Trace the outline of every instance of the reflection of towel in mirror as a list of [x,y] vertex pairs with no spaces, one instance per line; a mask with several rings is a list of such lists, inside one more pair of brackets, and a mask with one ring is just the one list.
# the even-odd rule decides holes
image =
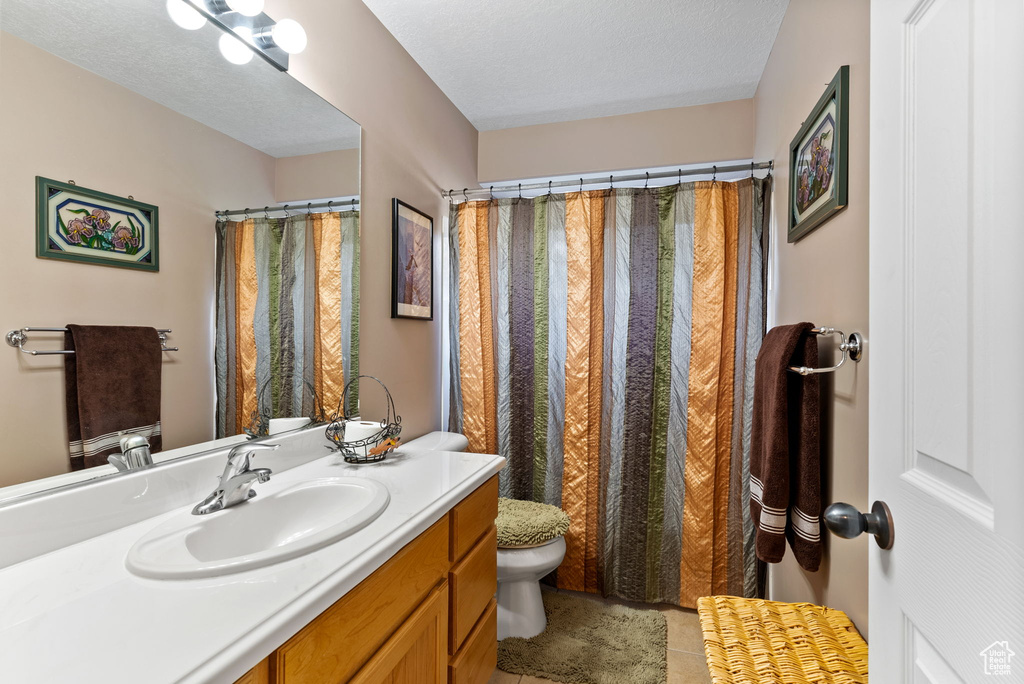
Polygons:
[[756,530],[756,556],[766,562],[777,563],[783,559],[787,537],[799,564],[807,571],[816,571],[820,563],[822,546],[820,524],[821,509],[819,380],[817,375],[802,376],[787,370],[790,365],[817,367],[817,342],[810,323],[774,327],[765,337],[756,361],[750,465],[750,510]]
[[106,464],[108,454],[120,453],[119,441],[122,433],[142,435],[149,440],[152,453],[161,449],[160,408],[161,374],[161,344],[157,331],[148,327],[66,325],[65,348],[76,352],[65,356],[65,381],[68,434],[71,470]]

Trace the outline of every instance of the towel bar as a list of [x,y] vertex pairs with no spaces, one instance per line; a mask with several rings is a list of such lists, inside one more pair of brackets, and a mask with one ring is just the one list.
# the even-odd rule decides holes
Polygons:
[[[28,342],[27,332],[68,332],[65,327],[26,327],[16,330],[10,330],[5,337],[7,344],[18,349],[23,353],[34,355],[67,355],[74,354],[74,350],[33,350],[25,349],[24,345]],[[157,329],[161,345],[161,350],[167,352],[179,351],[179,347],[166,347],[167,334],[172,333],[171,329]]]
[[839,347],[842,355],[838,363],[834,367],[820,368],[810,368],[805,366],[797,367],[789,367],[789,371],[797,373],[804,376],[814,374],[833,372],[840,368],[845,362],[848,357],[855,362],[859,362],[863,354],[863,340],[860,333],[854,332],[847,338],[842,331],[829,327],[813,328],[810,332],[820,335],[838,335],[841,341]]

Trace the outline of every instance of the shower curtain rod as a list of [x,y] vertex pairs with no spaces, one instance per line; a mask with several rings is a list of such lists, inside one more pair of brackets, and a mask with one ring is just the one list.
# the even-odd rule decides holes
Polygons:
[[343,210],[347,207],[353,210],[360,202],[359,197],[348,200],[300,203],[242,209],[236,210],[214,211],[218,220],[223,220],[230,216],[278,212],[313,213],[313,209],[327,209],[328,211]]
[[550,181],[546,183],[536,183],[509,185],[493,185],[482,188],[467,188],[461,191],[454,189],[440,192],[443,197],[453,201],[460,195],[468,199],[468,195],[483,193],[489,197],[493,192],[510,193],[538,190],[549,190],[555,188],[564,188],[603,183],[608,183],[613,186],[617,183],[643,181],[670,178],[682,179],[683,177],[699,175],[710,175],[714,176],[718,173],[729,173],[741,171],[750,171],[752,175],[754,170],[768,169],[770,174],[773,168],[773,161],[747,163],[745,164],[712,165],[707,167],[663,172],[614,176],[582,177],[578,180]]

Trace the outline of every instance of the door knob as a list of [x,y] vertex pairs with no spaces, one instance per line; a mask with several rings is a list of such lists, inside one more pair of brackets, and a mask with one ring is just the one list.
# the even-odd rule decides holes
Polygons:
[[880,547],[885,550],[891,549],[894,541],[894,525],[891,513],[887,505],[881,501],[875,501],[872,506],[871,513],[861,513],[852,505],[840,502],[832,504],[826,508],[823,516],[826,527],[834,534],[843,538],[854,538],[865,532],[872,534]]

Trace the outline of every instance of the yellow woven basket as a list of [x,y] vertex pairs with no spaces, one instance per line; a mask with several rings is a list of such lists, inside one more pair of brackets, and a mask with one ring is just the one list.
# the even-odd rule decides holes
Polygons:
[[789,603],[724,596],[712,596],[698,599],[698,608],[707,661],[714,684],[801,684],[805,683],[868,684],[868,646],[844,612],[807,603]]

